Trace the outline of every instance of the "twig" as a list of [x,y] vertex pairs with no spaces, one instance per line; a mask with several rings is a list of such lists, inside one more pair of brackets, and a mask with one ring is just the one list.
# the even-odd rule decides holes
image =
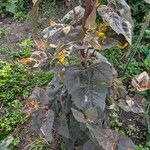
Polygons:
[[[150,20],[150,11],[146,18],[146,20],[143,26],[139,36],[134,46],[132,47],[131,48],[131,53],[132,53],[126,66],[124,70],[123,75],[124,76],[127,70],[129,65],[131,62],[137,51],[137,48],[143,37],[145,31],[149,24]],[[132,52],[133,50],[133,54]]]

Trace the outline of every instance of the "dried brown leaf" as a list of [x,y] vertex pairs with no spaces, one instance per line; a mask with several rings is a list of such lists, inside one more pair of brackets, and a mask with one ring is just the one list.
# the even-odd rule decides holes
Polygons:
[[131,82],[133,87],[138,91],[144,91],[150,89],[150,78],[147,72],[145,71],[141,73],[142,74],[136,75],[134,78],[133,76],[132,82]]

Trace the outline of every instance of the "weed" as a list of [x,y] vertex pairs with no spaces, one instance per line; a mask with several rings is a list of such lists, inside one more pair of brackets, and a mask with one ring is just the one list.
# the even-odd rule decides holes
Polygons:
[[1,27],[0,30],[0,38],[3,36],[8,36],[10,33],[10,29],[5,27]]
[[22,109],[23,105],[21,102],[24,98],[28,97],[32,90],[34,86],[33,76],[25,67],[20,64],[16,63],[14,63],[2,62],[1,60],[0,65],[0,98],[1,102],[0,103],[1,107],[0,114],[1,115],[0,122],[0,128],[1,132],[0,135],[0,139],[2,139],[12,131],[14,126],[18,124],[23,124],[26,120],[26,118],[24,114]]
[[39,86],[45,86],[51,81],[54,76],[54,73],[50,72],[47,72],[47,73],[40,70],[39,71],[35,71],[34,75],[35,75],[36,84]]

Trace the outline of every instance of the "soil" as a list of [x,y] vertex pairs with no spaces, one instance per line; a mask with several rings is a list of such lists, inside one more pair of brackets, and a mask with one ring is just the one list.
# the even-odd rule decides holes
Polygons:
[[122,123],[122,127],[125,132],[125,133],[128,137],[132,139],[133,142],[137,145],[144,145],[146,141],[146,134],[147,132],[146,121],[143,116],[141,116],[138,114],[136,114],[132,112],[126,112],[122,110],[121,109],[120,115],[120,119]]
[[7,45],[8,46],[12,48],[10,49],[14,49],[18,48],[17,44],[19,43],[24,39],[31,37],[31,33],[30,33],[28,24],[25,22],[15,22],[11,19],[13,18],[8,18],[4,19],[1,23],[0,21],[0,28],[4,28],[8,29],[8,33],[9,32],[6,36],[1,35],[3,36],[0,38],[0,46],[5,45]]

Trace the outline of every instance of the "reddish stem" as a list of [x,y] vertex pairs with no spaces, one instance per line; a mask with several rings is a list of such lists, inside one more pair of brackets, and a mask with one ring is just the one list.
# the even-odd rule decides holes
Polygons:
[[88,17],[92,11],[94,3],[93,0],[87,0],[87,4],[85,10],[82,23],[82,28],[85,29],[85,27],[86,21]]

